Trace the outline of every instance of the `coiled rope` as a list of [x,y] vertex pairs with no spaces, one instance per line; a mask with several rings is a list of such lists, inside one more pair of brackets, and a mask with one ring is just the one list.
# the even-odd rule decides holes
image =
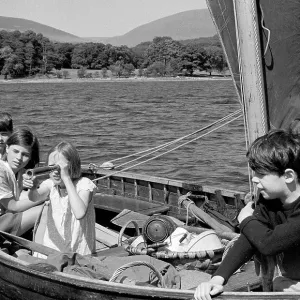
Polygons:
[[[155,149],[153,152],[144,155],[131,161],[126,163],[127,164],[132,162],[138,159],[140,159],[164,148],[172,144],[190,136],[206,129],[221,122],[222,119],[222,121],[226,120],[230,117],[234,117],[234,118],[211,130],[178,146],[171,149],[153,157],[123,169],[118,171],[114,171],[109,174],[102,176],[92,180],[93,181],[97,181],[114,175],[118,173],[123,172],[150,161],[176,150],[186,145],[206,136],[211,133],[219,129],[236,120],[241,117],[242,117],[241,110],[239,110],[225,117],[202,129],[196,131],[181,138],[154,148],[139,152],[122,158],[123,159],[134,155],[138,155],[139,153],[143,153],[147,151]],[[125,165],[125,162],[124,164],[117,166],[117,168],[121,166]],[[90,164],[90,166],[97,166],[94,164]],[[114,160],[115,161],[118,159]]]
[[114,282],[123,271],[129,268],[137,266],[146,266],[150,268],[150,269],[154,271],[154,273],[158,278],[162,288],[166,288],[165,283],[162,275],[154,266],[147,262],[139,261],[134,261],[136,262],[131,262],[124,265],[117,269],[113,274],[109,281],[110,282]]

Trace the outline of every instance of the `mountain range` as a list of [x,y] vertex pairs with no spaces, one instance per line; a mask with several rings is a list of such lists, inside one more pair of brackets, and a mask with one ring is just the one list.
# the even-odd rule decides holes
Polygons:
[[0,30],[12,31],[17,30],[22,31],[31,30],[37,33],[41,33],[52,41],[74,43],[93,42],[99,42],[116,46],[125,45],[129,47],[135,46],[143,42],[152,41],[155,36],[168,36],[175,40],[180,40],[195,39],[201,37],[210,37],[216,34],[216,30],[209,13],[207,9],[198,10],[192,10],[179,13],[159,19],[143,25],[139,26],[123,35],[112,37],[79,37],[49,26],[36,22],[24,19],[0,16]]

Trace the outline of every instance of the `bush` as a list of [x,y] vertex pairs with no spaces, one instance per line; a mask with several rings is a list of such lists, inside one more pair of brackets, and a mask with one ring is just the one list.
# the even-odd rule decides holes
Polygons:
[[86,68],[82,67],[77,71],[77,74],[78,78],[83,78],[87,75],[85,74],[87,73]]
[[65,69],[62,73],[63,78],[65,79],[69,77],[70,75],[68,71],[66,70]]

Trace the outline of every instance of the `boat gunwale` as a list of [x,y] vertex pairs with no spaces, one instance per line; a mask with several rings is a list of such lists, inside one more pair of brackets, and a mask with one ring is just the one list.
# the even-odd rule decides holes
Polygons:
[[[193,181],[188,181],[172,179],[161,177],[154,176],[150,175],[145,175],[137,173],[127,172],[121,172],[116,173],[115,171],[101,168],[98,168],[94,170],[83,164],[82,169],[83,173],[89,173],[95,176],[100,176],[96,182],[101,180],[114,179],[120,180],[125,179],[138,180],[147,182],[154,183],[186,189],[190,188],[205,193],[215,194],[216,191],[220,191],[222,196],[235,198],[238,194],[242,198],[242,201],[247,193],[235,190],[220,188],[221,187],[202,185],[201,183]],[[102,176],[108,176],[107,178],[101,179]]]
[[[133,286],[112,282],[86,278],[57,271],[50,273],[45,273],[32,269],[28,267],[29,264],[0,250],[0,264],[4,264],[9,268],[14,268],[19,272],[28,273],[34,276],[39,277],[43,280],[52,281],[57,281],[57,284],[62,284],[70,286],[74,286],[74,288],[83,288],[88,292],[90,290],[95,293],[99,292],[101,295],[101,292],[122,294],[121,298],[127,295],[132,296],[139,296],[142,298],[150,297],[152,298],[157,297],[163,299],[192,299],[194,292],[193,290],[179,290],[165,288]],[[278,299],[300,299],[300,292],[296,293],[278,292],[224,292],[218,296],[217,299],[262,299],[262,297],[266,299],[274,298]],[[37,291],[32,289],[33,293]]]

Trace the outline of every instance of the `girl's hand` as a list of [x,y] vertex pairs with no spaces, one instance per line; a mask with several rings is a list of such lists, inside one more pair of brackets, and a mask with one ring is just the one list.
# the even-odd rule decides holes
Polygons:
[[[70,178],[69,168],[69,164],[67,160],[61,160],[57,162],[57,166],[58,165],[60,166],[60,170],[57,171],[61,173],[60,174],[61,178],[64,182],[65,180]],[[54,172],[56,172],[55,170]]]
[[36,189],[39,185],[39,181],[36,176],[31,176],[33,177],[28,176],[26,173],[22,175],[23,179],[23,188],[32,189]]
[[196,289],[194,294],[194,298],[197,300],[211,300],[211,296],[213,296],[222,293],[224,289],[222,284],[216,283],[215,283],[212,278],[210,281],[206,282],[200,283]]

